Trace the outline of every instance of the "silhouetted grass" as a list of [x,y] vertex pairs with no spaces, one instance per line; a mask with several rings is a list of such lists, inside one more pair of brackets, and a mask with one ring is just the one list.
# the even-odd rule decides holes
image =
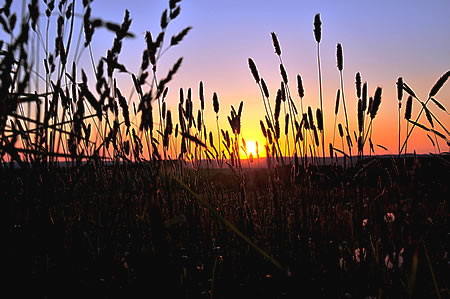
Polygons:
[[[228,110],[223,102],[219,112],[219,95],[213,91],[211,110],[205,105],[204,84],[199,82],[198,106],[191,88],[179,90],[178,112],[168,109],[167,99],[172,96],[168,86],[183,63],[180,57],[164,75],[157,72],[160,60],[170,48],[178,45],[192,29],[187,27],[167,40],[167,28],[180,13],[180,1],[172,0],[162,14],[159,33],[146,31],[140,68],[135,74],[120,62],[120,54],[134,34],[129,31],[132,20],[127,10],[121,24],[91,18],[90,1],[82,1],[82,12],[76,12],[75,2],[33,1],[21,20],[10,10],[11,1],[6,1],[0,12],[0,23],[9,41],[0,41],[0,178],[3,244],[6,249],[5,262],[6,285],[19,296],[52,298],[79,297],[129,298],[162,294],[166,297],[275,297],[286,296],[341,297],[424,297],[448,295],[447,219],[449,159],[447,154],[428,156],[406,155],[407,142],[416,126],[434,135],[428,137],[440,152],[438,139],[448,143],[449,132],[428,106],[430,101],[442,111],[447,109],[435,98],[449,76],[449,71],[433,85],[426,102],[421,101],[401,77],[397,82],[399,104],[404,90],[409,96],[405,107],[406,137],[397,154],[405,153],[405,159],[363,156],[367,140],[370,154],[374,153],[372,135],[376,114],[381,113],[382,87],[377,87],[367,106],[367,81],[362,85],[361,73],[356,73],[357,129],[352,131],[358,150],[358,160],[348,168],[347,159],[352,159],[353,141],[344,98],[342,45],[337,45],[337,63],[340,79],[334,110],[340,141],[329,143],[330,163],[326,163],[324,134],[325,114],[322,104],[322,83],[319,46],[322,36],[320,14],[315,15],[314,25],[319,75],[319,107],[303,107],[305,92],[300,74],[296,80],[300,111],[290,90],[289,78],[277,34],[270,33],[275,52],[279,59],[280,84],[272,110],[269,90],[252,59],[247,62],[261,94],[265,116],[260,122],[266,158],[247,153],[247,144],[242,135],[244,102],[237,107],[229,106],[228,126],[219,128],[219,113]],[[96,29],[105,28],[115,34],[111,48],[96,63],[92,54]],[[133,82],[137,103],[124,95],[116,73],[126,73]],[[89,56],[95,81],[88,82],[87,70],[77,68],[83,53]],[[216,130],[207,130],[204,116],[207,112],[216,114]],[[74,17],[83,18],[79,39],[75,41]],[[421,103],[421,111],[412,119],[412,100]],[[56,40],[49,40],[50,23],[56,21]],[[341,95],[346,125],[338,121]],[[33,40],[41,51],[29,52]],[[37,20],[47,18],[45,32]],[[419,122],[424,112],[428,125]],[[249,168],[243,168],[242,152]],[[40,91],[38,82],[44,83],[45,91]],[[385,145],[375,145],[389,152]]]

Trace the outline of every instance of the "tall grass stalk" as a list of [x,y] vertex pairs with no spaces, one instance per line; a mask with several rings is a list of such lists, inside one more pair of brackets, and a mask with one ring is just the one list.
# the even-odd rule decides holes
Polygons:
[[[320,52],[321,30],[321,25],[320,14],[316,14],[315,16],[314,25],[314,31],[315,37],[317,44],[317,57],[318,71],[319,91],[320,109],[322,116],[323,120],[325,119],[324,114],[322,97],[322,76],[321,71]],[[323,156],[323,163],[325,166],[325,156],[324,135],[325,135],[324,130],[325,125],[324,125],[321,131],[322,152]]]
[[[343,72],[343,53],[342,46],[339,42],[337,45],[337,55],[336,53],[337,59],[337,67],[340,75],[340,79],[341,93],[344,110],[345,118],[345,122],[346,126],[345,127],[347,141],[349,137],[350,139],[349,126],[347,112],[346,105],[344,89]],[[352,155],[351,151],[352,151],[350,144],[349,145],[349,154],[351,162],[352,162]]]
[[397,84],[397,89],[398,109],[398,155],[400,155],[400,151],[401,135],[401,118],[400,114],[401,108],[401,103],[403,96],[403,78],[401,77],[399,77],[396,84]]
[[339,108],[340,93],[340,89],[338,89],[336,93],[335,111],[334,123],[333,130],[333,138],[332,147],[334,148],[335,141],[335,137],[336,129],[337,119]]

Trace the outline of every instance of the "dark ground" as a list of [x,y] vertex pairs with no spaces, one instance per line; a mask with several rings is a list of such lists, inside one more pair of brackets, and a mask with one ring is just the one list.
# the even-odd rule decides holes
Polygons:
[[[341,297],[364,298],[369,295],[387,298],[430,298],[436,296],[430,264],[442,297],[449,297],[449,275],[448,252],[450,241],[448,228],[449,168],[447,156],[394,161],[390,158],[379,158],[344,172],[332,166],[310,167],[307,172],[299,171],[294,178],[292,168],[278,168],[275,176],[266,169],[245,169],[245,195],[248,201],[264,198],[264,193],[278,194],[278,209],[292,211],[295,197],[307,198],[307,210],[321,210],[317,221],[309,212],[295,216],[297,228],[289,228],[289,222],[274,214],[269,231],[257,231],[258,215],[254,219],[240,220],[250,216],[239,209],[223,214],[254,241],[270,251],[273,256],[289,268],[289,276],[278,270],[197,205],[177,186],[159,175],[152,167],[139,165],[85,167],[70,169],[1,169],[1,230],[4,283],[14,297],[39,298],[139,298],[148,297],[209,298],[214,271],[214,298],[288,298],[300,296],[331,298]],[[239,197],[239,179],[229,170],[211,169],[198,172],[185,172],[184,176],[199,193],[208,198],[210,191],[217,200]],[[355,238],[349,238],[346,227],[338,222],[325,225],[331,218],[321,203],[322,197],[333,202],[330,206],[337,211],[342,206],[351,205],[355,224],[365,217],[377,218],[367,229],[355,228]],[[387,268],[384,258],[392,252],[398,252],[404,247],[402,267]],[[354,247],[367,248],[367,259],[357,264],[351,256]],[[388,226],[382,218],[386,210],[395,210],[396,220]],[[277,177],[275,187],[270,185],[270,176]],[[259,213],[263,212],[249,202],[250,208]],[[220,188],[201,187],[212,183]],[[414,267],[418,268],[417,275],[412,275]],[[339,265],[340,258],[344,258],[344,266]],[[355,201],[369,202],[363,206]],[[397,266],[398,256],[392,260]],[[275,203],[267,200],[268,207]],[[373,245],[377,251],[368,250]]]

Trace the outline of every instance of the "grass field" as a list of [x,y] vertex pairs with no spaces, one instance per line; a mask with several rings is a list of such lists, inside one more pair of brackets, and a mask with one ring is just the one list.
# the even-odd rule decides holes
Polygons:
[[[130,298],[155,297],[182,298],[289,298],[293,297],[352,298],[447,298],[449,294],[448,178],[450,174],[449,135],[444,123],[433,111],[446,109],[438,97],[450,74],[444,73],[430,89],[427,99],[420,99],[402,78],[398,78],[398,152],[390,153],[383,145],[372,142],[377,114],[382,113],[382,87],[377,87],[371,97],[358,72],[355,76],[357,107],[355,115],[347,111],[343,81],[343,49],[341,43],[336,45],[336,59],[340,82],[335,107],[329,107],[332,118],[324,118],[320,48],[322,22],[318,13],[313,20],[317,57],[320,96],[318,108],[305,105],[302,78],[298,74],[294,83],[289,82],[277,34],[271,33],[274,50],[280,61],[280,88],[274,93],[269,90],[253,59],[248,59],[249,70],[261,95],[264,112],[260,124],[265,143],[250,151],[242,135],[244,102],[230,109],[226,117],[216,92],[206,109],[203,82],[199,82],[197,103],[191,88],[179,90],[178,112],[167,109],[168,85],[183,63],[181,57],[165,75],[157,73],[158,58],[188,36],[190,26],[168,38],[165,30],[180,13],[180,1],[172,0],[162,14],[159,34],[145,32],[146,46],[139,71],[135,74],[119,61],[123,42],[135,35],[128,31],[132,20],[127,11],[121,24],[91,18],[90,1],[83,1],[82,12],[76,12],[74,2],[33,1],[20,18],[10,10],[11,1],[6,1],[0,13],[4,39],[0,41],[0,204],[5,284],[15,297],[64,298]],[[85,70],[77,68],[77,59],[84,53],[91,56],[96,28],[112,31],[115,35],[111,49],[97,62],[91,61],[95,82],[88,82]],[[437,154],[418,155],[407,145],[413,130],[425,130]],[[131,77],[138,102],[130,101],[121,91],[117,73]],[[39,17],[56,23],[56,40],[49,40],[49,29],[37,26]],[[45,58],[32,51],[32,41],[45,48]],[[205,114],[215,115],[215,123],[205,124]],[[220,127],[218,118],[227,117],[229,127]],[[334,122],[333,131],[325,133],[325,122]],[[74,28],[75,18],[83,18],[82,27]],[[382,150],[390,155],[375,155],[375,148]],[[351,129],[348,119],[353,117],[357,126]]]

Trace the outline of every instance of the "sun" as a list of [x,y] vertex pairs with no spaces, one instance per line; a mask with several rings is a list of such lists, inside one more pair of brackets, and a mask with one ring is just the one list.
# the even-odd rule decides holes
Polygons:
[[256,153],[256,145],[255,141],[247,141],[246,143],[247,149],[247,153],[249,156],[251,152],[255,157]]

